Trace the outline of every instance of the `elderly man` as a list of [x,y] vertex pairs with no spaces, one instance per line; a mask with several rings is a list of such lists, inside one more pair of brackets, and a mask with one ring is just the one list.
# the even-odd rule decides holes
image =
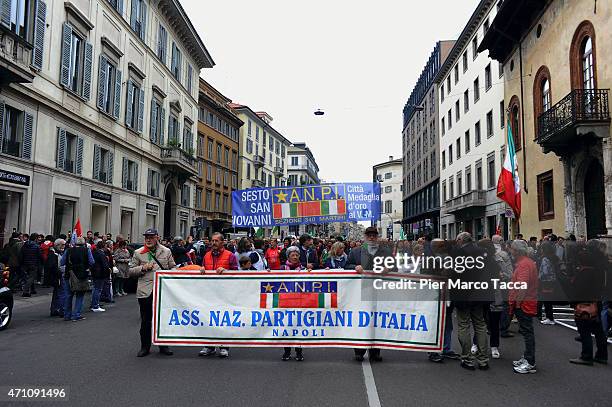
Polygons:
[[519,324],[519,331],[522,333],[525,344],[525,350],[521,359],[513,362],[515,372],[521,374],[536,373],[535,350],[535,337],[533,325],[533,318],[537,313],[538,273],[535,262],[529,257],[530,249],[524,240],[516,240],[512,242],[510,250],[515,260],[515,268],[512,277],[512,282],[515,287],[520,283],[525,283],[526,289],[512,289],[509,294],[509,300],[510,306],[518,320]]
[[[152,293],[155,270],[165,270],[174,269],[176,265],[174,259],[170,250],[159,243],[159,236],[156,229],[147,229],[144,233],[145,246],[135,251],[130,263],[129,276],[138,278],[137,295],[140,309],[141,321],[140,335],[141,341],[141,348],[137,355],[139,357],[147,356],[150,352],[151,342],[152,314]],[[166,346],[159,346],[160,353],[169,356],[174,353]]]
[[[354,270],[360,273],[373,270],[375,257],[392,257],[392,251],[390,245],[381,245],[379,240],[378,229],[370,225],[365,231],[365,245],[352,249],[348,257],[345,269],[350,270]],[[374,361],[378,362],[382,361],[382,357],[378,348],[369,348],[369,358]],[[360,362],[364,360],[366,349],[362,348],[354,348],[355,359]]]
[[[451,290],[451,298],[455,304],[458,327],[458,338],[461,345],[461,367],[468,370],[475,370],[474,358],[480,370],[489,370],[489,345],[487,337],[487,329],[484,314],[487,297],[487,291],[472,289],[457,289]],[[466,265],[462,272],[454,271],[452,275],[452,279],[470,283],[484,281],[486,269],[478,269],[475,265],[468,267],[465,261],[471,258],[474,263],[478,257],[484,257],[484,253],[473,241],[471,234],[467,232],[461,232],[456,239],[456,247],[452,254],[458,262],[461,257]],[[469,326],[473,327],[477,348],[475,355],[471,351],[473,341]]]

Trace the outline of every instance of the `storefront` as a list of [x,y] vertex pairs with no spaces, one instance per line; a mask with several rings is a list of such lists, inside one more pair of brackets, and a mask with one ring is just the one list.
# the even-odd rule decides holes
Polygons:
[[53,232],[53,236],[58,236],[63,233],[63,234],[70,235],[76,223],[77,215],[76,211],[77,199],[68,197],[56,197],[54,201]]
[[134,209],[123,209],[122,207],[121,214],[121,221],[120,232],[123,237],[129,241],[132,241],[132,235],[133,219]]
[[147,203],[146,206],[146,212],[145,225],[144,225],[146,229],[151,228],[157,228],[157,221],[159,210],[159,206],[155,204]]
[[110,233],[109,221],[110,205],[112,199],[112,195],[103,192],[92,190],[91,195],[92,202],[91,209],[91,230],[103,234]]
[[28,192],[18,186],[26,187],[30,185],[30,178],[29,176],[7,171],[0,171],[0,182],[13,185],[0,186],[0,247],[3,247],[9,240],[12,233],[22,231],[23,223],[23,219],[25,212],[25,203],[24,198]]

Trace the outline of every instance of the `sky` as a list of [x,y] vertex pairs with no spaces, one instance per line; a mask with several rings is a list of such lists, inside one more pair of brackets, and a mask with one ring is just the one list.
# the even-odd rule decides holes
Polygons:
[[[303,1],[269,0],[234,0],[230,1],[182,0],[182,4],[216,64],[213,68],[202,70],[201,76],[234,102],[247,105],[255,111],[265,111],[273,117],[272,126],[292,142],[306,142],[314,155],[320,170],[319,177],[328,182],[366,182],[372,180],[372,166],[388,160],[390,155],[401,159],[402,110],[437,40],[457,39],[479,0],[385,0],[374,2],[359,0],[313,0]],[[325,116],[313,115],[316,109],[324,110]]]

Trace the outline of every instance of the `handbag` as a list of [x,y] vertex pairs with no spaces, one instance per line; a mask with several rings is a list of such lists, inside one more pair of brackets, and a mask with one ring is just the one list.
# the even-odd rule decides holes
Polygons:
[[70,279],[69,277],[70,290],[73,292],[84,292],[88,291],[89,287],[89,283],[87,279],[82,280],[77,277],[74,272],[70,271]]
[[576,305],[574,315],[576,320],[596,320],[599,316],[597,304],[598,303],[592,302],[590,303],[579,303]]

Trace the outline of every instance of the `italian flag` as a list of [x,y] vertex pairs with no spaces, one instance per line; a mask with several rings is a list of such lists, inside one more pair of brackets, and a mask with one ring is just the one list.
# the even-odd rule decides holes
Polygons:
[[274,204],[273,207],[273,215],[275,219],[294,218],[316,216],[339,215],[346,214],[346,202],[343,198],[338,200],[313,201],[305,202],[286,203]]
[[337,308],[337,293],[260,293],[260,308]]
[[518,165],[510,121],[508,119],[507,128],[507,136],[505,160],[499,178],[497,188],[497,196],[508,204],[513,211],[517,219],[520,217],[521,211],[521,190],[518,169]]

